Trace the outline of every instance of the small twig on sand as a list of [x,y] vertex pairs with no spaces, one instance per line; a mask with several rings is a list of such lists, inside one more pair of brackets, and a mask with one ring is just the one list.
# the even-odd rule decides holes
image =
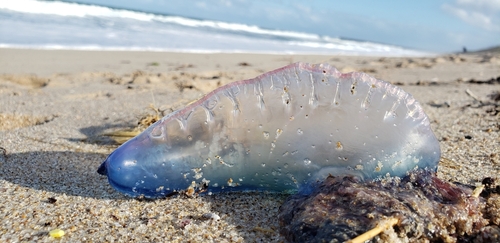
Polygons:
[[398,219],[394,218],[389,218],[387,219],[382,221],[378,223],[376,227],[360,235],[355,238],[345,242],[349,243],[362,243],[373,238],[382,232],[392,227],[398,223]]
[[473,94],[471,90],[467,89],[466,88],[465,93],[471,97],[475,100],[481,103],[483,102],[478,98],[478,97]]

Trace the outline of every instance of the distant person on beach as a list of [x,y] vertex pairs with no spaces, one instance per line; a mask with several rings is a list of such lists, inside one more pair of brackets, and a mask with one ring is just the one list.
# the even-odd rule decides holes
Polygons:
[[466,53],[467,51],[467,49],[464,45],[463,49],[463,53]]

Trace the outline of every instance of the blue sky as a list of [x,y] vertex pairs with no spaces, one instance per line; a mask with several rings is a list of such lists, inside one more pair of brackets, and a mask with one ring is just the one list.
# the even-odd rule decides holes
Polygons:
[[209,19],[254,25],[274,29],[299,31],[331,36],[378,42],[429,51],[443,52],[460,51],[464,45],[470,50],[475,50],[500,45],[500,0],[448,0],[444,1],[432,0],[409,1],[403,0],[353,0],[347,1],[329,0],[180,0],[75,0],[81,3],[89,3],[161,13],[178,15],[202,19]]

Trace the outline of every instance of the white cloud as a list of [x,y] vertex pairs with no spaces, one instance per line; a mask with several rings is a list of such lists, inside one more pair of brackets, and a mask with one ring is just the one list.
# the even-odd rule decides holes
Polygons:
[[457,17],[463,21],[467,23],[490,31],[496,31],[500,32],[500,0],[456,0],[455,3],[449,4],[443,4],[442,9],[448,12]]
[[478,8],[481,8],[485,10],[500,10],[500,0],[458,0],[456,1],[458,5],[467,6]]

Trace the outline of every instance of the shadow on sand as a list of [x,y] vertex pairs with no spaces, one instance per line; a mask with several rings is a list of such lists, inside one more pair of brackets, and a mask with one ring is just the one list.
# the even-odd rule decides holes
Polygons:
[[107,178],[98,174],[96,171],[101,162],[106,158],[106,154],[82,152],[62,151],[32,151],[34,152],[15,153],[3,155],[0,154],[0,179],[8,181],[19,185],[25,187],[56,193],[63,193],[68,195],[97,198],[103,198],[112,199],[125,197],[116,192],[108,185]]

